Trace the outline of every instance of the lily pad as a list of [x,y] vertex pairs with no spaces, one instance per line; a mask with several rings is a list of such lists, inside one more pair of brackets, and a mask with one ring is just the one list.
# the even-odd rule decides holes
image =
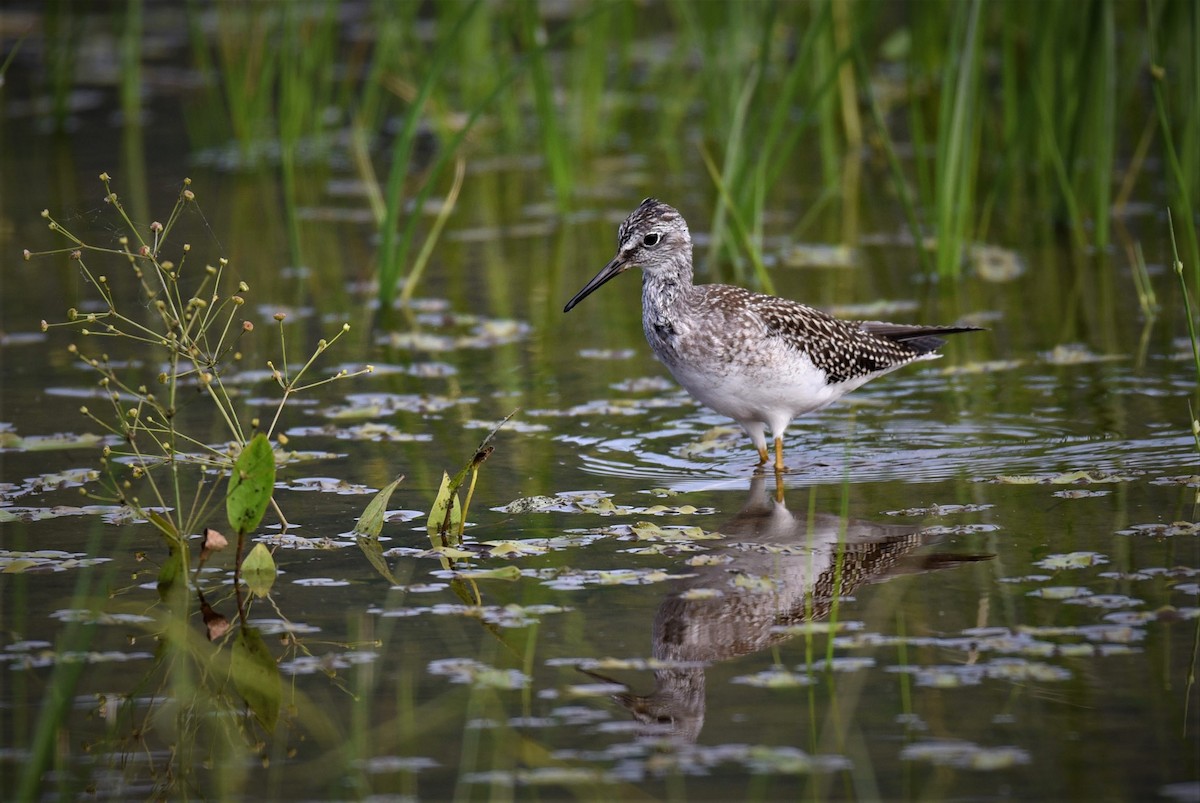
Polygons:
[[1052,554],[1034,564],[1038,567],[1053,571],[1085,568],[1110,562],[1107,557],[1099,553],[1083,551],[1061,554]]
[[71,433],[64,433],[49,435],[20,436],[12,432],[0,431],[0,451],[18,451],[25,452],[85,448],[93,448],[102,444],[104,440],[102,436],[90,433],[77,434]]
[[427,668],[431,674],[447,677],[453,682],[467,684],[477,689],[515,690],[525,688],[530,682],[529,676],[515,669],[505,670],[496,668],[471,659],[450,658],[431,661]]
[[900,753],[900,759],[910,761],[922,761],[938,765],[984,771],[991,771],[1005,769],[1030,763],[1031,757],[1026,750],[1013,746],[991,747],[982,747],[970,742],[955,740],[939,740],[913,743],[905,746]]

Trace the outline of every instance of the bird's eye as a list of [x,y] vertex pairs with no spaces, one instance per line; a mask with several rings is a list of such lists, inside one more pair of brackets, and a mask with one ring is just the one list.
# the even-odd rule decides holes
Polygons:
[[653,247],[658,245],[661,239],[661,235],[657,232],[652,232],[644,236],[642,244],[647,247]]

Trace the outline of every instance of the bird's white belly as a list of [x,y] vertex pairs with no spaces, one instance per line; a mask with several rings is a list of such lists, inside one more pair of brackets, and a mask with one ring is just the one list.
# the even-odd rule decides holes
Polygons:
[[727,364],[722,371],[698,371],[685,364],[668,365],[676,380],[696,399],[715,411],[739,421],[757,421],[767,423],[790,419],[822,408],[864,382],[866,378],[833,385],[827,384],[827,374],[818,368],[804,355],[791,351],[782,359],[765,361],[761,364]]

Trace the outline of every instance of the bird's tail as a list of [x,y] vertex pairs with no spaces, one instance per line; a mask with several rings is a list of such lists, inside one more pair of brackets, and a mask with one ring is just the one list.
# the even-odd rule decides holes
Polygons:
[[930,326],[908,325],[871,321],[866,321],[861,324],[864,329],[870,333],[907,346],[919,354],[929,353],[941,347],[946,342],[943,336],[972,331],[982,331],[983,327],[969,326]]

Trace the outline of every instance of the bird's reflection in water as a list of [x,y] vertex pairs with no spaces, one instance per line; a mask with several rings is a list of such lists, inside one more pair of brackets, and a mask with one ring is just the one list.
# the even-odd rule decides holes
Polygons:
[[[912,526],[845,520],[834,514],[793,513],[785,506],[780,476],[773,496],[767,492],[762,473],[753,478],[747,504],[718,530],[726,538],[707,555],[728,556],[728,562],[696,568],[697,575],[662,601],[653,624],[653,657],[670,665],[655,671],[655,689],[646,696],[625,692],[613,697],[647,727],[647,734],[695,742],[705,719],[705,665],[757,652],[792,638],[787,626],[826,618],[836,597],[849,595],[865,583],[883,581],[899,575],[944,569],[992,557],[988,555],[915,552],[941,537]],[[589,672],[599,680],[612,681]]]

